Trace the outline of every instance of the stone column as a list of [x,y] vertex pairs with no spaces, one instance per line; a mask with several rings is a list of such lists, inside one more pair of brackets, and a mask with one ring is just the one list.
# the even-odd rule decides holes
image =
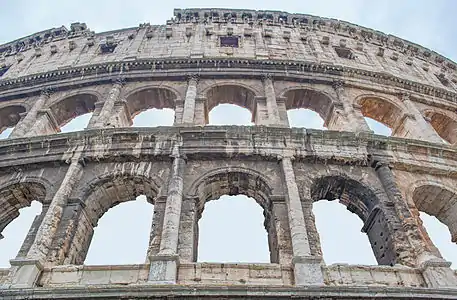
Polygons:
[[37,120],[37,116],[40,110],[44,108],[51,94],[51,90],[45,88],[41,93],[41,94],[35,102],[31,108],[24,117],[15,127],[11,134],[10,133],[10,138],[17,138],[26,136],[34,126]]
[[168,184],[168,191],[163,222],[162,233],[159,252],[156,256],[149,257],[151,262],[149,276],[149,282],[159,284],[167,283],[172,284],[176,283],[179,260],[177,254],[179,230],[183,196],[183,176],[185,161],[179,154],[179,147],[176,145],[172,155],[173,161],[170,177]]
[[110,91],[108,96],[102,104],[96,103],[96,108],[101,107],[98,114],[94,113],[89,123],[88,128],[119,127],[118,122],[114,122],[110,123],[112,116],[113,118],[115,103],[121,100],[120,98],[123,86],[125,82],[123,78],[116,78]]
[[150,257],[158,254],[160,249],[160,245],[163,226],[163,222],[164,218],[166,203],[167,195],[161,195],[156,197],[154,204],[154,213],[151,228],[149,240],[149,245],[147,255],[147,261],[149,262]]
[[82,163],[80,152],[72,159],[65,176],[59,188],[54,196],[43,220],[37,231],[35,239],[27,254],[25,259],[12,260],[11,265],[16,267],[15,272],[12,278],[12,285],[16,287],[34,287],[42,269],[42,265],[45,261],[55,234],[60,222],[65,205],[70,194],[74,187],[80,179],[82,175]]
[[179,235],[179,239],[178,252],[180,261],[185,263],[196,262],[197,260],[198,229],[198,214],[199,216],[197,205],[198,201],[198,197],[187,197],[183,199],[181,214]]
[[268,117],[268,125],[280,125],[280,120],[277,102],[276,101],[276,96],[272,78],[271,74],[264,74],[262,77],[262,81],[263,83],[266,102],[267,113]]
[[198,79],[199,79],[198,75],[194,74],[189,76],[187,89],[184,104],[184,109],[183,114],[182,123],[188,125],[193,125],[194,123],[194,119],[196,103]]
[[403,137],[423,140],[435,143],[443,143],[443,141],[433,128],[430,123],[427,122],[413,102],[412,102],[408,93],[404,93],[399,95],[399,97],[405,105],[407,111],[404,115],[401,121],[393,131],[393,135]]
[[321,267],[322,258],[311,256],[311,252],[300,197],[298,187],[295,180],[295,176],[291,159],[290,157],[285,157],[281,159],[281,164],[285,182],[286,192],[286,201],[288,213],[290,233],[292,244],[294,273],[295,285],[305,286],[306,285],[323,285],[323,275]]
[[333,87],[337,95],[339,103],[333,107],[332,115],[327,118],[326,122],[329,129],[334,130],[342,131],[359,132],[372,132],[369,127],[365,120],[363,115],[358,105],[353,105],[349,98],[346,94],[346,90],[344,86],[344,83],[340,81],[333,82]]
[[399,231],[404,232],[409,243],[403,243],[400,247],[406,251],[410,248],[410,252],[415,252],[413,257],[408,258],[400,254],[399,259],[408,260],[415,258],[415,265],[422,269],[424,278],[428,286],[437,288],[444,287],[457,286],[457,277],[450,268],[451,263],[435,256],[431,251],[422,237],[417,223],[411,213],[397,186],[394,175],[388,164],[383,163],[373,160],[372,164],[375,168],[376,172],[391,203],[390,206],[393,206],[398,217],[402,225],[402,230],[397,230],[395,238],[397,243],[401,242],[402,237],[398,236]]

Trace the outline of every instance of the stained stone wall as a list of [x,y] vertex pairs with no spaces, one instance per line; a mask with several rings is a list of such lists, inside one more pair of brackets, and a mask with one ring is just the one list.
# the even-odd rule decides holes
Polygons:
[[[95,34],[82,23],[44,31],[0,46],[0,131],[14,127],[10,138],[0,141],[0,232],[18,215],[18,210],[36,200],[43,204],[43,212],[36,217],[20,250],[8,269],[0,270],[0,296],[13,299],[67,298],[138,298],[170,296],[178,298],[310,298],[383,299],[449,299],[457,297],[457,277],[428,236],[419,217],[420,210],[434,216],[448,227],[454,243],[457,239],[457,147],[457,93],[455,63],[429,50],[399,38],[341,21],[305,15],[278,12],[208,9],[178,10],[165,25],[142,24],[138,27]],[[263,209],[270,253],[270,264],[197,263],[199,222],[205,203],[226,194],[252,196]],[[154,216],[144,265],[88,266],[83,264],[98,220],[113,206],[133,199],[142,194],[154,205]],[[315,200],[338,201],[363,220],[362,231],[367,234],[379,266],[325,265],[312,209]],[[207,113],[223,102],[249,109],[255,126],[210,126]],[[131,128],[133,117],[150,108],[175,110],[174,127]],[[324,121],[328,131],[290,128],[286,111],[300,108],[315,110]],[[74,118],[89,112],[93,114],[86,130],[58,135],[61,127]],[[363,117],[372,118],[392,128],[393,138],[373,135]]]

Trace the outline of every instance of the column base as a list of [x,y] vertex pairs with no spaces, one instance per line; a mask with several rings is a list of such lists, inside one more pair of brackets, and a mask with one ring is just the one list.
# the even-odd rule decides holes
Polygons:
[[455,288],[457,285],[457,277],[454,271],[450,267],[452,263],[439,258],[426,261],[421,264],[422,274],[426,283],[429,288],[442,288],[451,287]]
[[43,268],[42,264],[39,260],[23,259],[14,259],[9,261],[12,267],[11,282],[11,287],[16,288],[30,288],[36,286],[36,284]]
[[310,256],[304,257],[299,257],[295,256],[292,261],[294,269],[295,286],[324,285],[324,277],[322,269],[322,265],[323,261],[321,257]]
[[150,267],[148,279],[148,283],[155,284],[176,284],[177,280],[179,261],[179,257],[176,255],[162,255],[158,255],[150,256]]

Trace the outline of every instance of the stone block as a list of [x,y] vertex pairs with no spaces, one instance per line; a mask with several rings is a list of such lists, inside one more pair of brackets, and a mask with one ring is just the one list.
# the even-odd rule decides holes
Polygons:
[[150,268],[149,273],[148,282],[154,284],[175,284],[177,280],[179,262],[179,258],[175,255],[165,256],[158,255],[156,256],[150,256]]
[[322,267],[322,258],[318,257],[294,257],[293,260],[295,285],[299,286],[318,285],[324,285],[324,279]]

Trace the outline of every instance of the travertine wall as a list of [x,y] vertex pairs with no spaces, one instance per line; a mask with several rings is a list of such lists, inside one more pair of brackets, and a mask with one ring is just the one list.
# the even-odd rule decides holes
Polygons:
[[[313,286],[318,286],[323,296],[367,298],[366,289],[388,299],[412,295],[416,297],[456,297],[457,277],[425,232],[418,211],[428,212],[447,225],[455,242],[457,238],[457,147],[457,100],[454,63],[417,45],[352,24],[309,16],[272,12],[208,10],[176,10],[174,18],[162,26],[147,25],[100,34],[91,33],[83,24],[73,24],[71,30],[53,29],[0,46],[0,129],[15,127],[9,138],[0,142],[0,231],[18,215],[18,210],[36,200],[43,203],[43,212],[37,216],[10,270],[0,270],[0,295],[22,299],[35,290],[46,297],[54,293],[84,298],[92,297],[91,291],[78,290],[86,286],[102,288],[113,297],[140,297],[141,289],[159,297],[164,289],[181,297],[187,287],[195,286],[192,296],[236,297],[241,285],[247,287],[244,296],[263,297],[269,292],[271,297],[313,296]],[[207,202],[225,195],[243,194],[255,199],[264,211],[270,251],[270,264],[209,264],[197,262],[198,221]],[[145,264],[129,266],[84,266],[84,262],[98,219],[113,206],[144,194],[155,207]],[[312,211],[313,201],[336,199],[362,219],[379,266],[325,265]],[[231,103],[248,109],[256,126],[208,126],[208,112],[221,103]],[[130,128],[135,115],[150,108],[174,108],[174,127]],[[323,118],[328,131],[289,128],[287,109],[311,108]],[[57,135],[61,127],[75,117],[93,112],[89,125],[84,131]],[[391,138],[373,135],[363,117],[373,118],[394,130]],[[122,286],[142,286],[134,296]],[[221,284],[227,288],[227,293],[210,291]],[[256,294],[257,285],[268,292]],[[338,294],[333,294],[332,286],[339,286]],[[175,283],[183,286],[183,290],[174,290]]]

